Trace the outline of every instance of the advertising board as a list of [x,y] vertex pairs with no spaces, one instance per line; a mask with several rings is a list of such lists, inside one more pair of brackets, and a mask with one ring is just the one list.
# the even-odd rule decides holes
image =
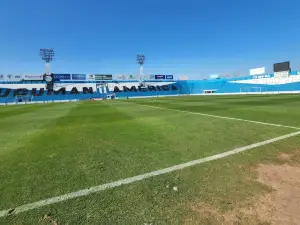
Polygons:
[[20,81],[24,78],[23,77],[22,75],[15,75],[9,74],[5,76],[4,75],[4,80],[11,81]]
[[25,80],[29,80],[34,81],[43,80],[43,75],[23,75],[23,79]]
[[95,75],[95,80],[112,80],[112,75],[110,74],[95,74],[94,77]]
[[166,76],[164,75],[155,75],[155,79],[160,79],[161,80],[166,78]]
[[86,74],[72,74],[72,80],[86,80]]
[[95,75],[93,74],[87,74],[87,80],[95,80]]
[[136,76],[132,74],[131,74],[126,78],[132,80],[138,79],[137,78],[137,76]]
[[141,77],[140,75],[140,80],[150,80],[151,79],[151,75],[142,75]]
[[255,75],[264,74],[265,72],[265,67],[261,67],[261,68],[250,69],[250,75]]
[[57,80],[71,80],[71,74],[52,74],[54,75],[54,79]]
[[126,76],[121,74],[117,75],[114,77],[118,80],[125,80],[126,78]]

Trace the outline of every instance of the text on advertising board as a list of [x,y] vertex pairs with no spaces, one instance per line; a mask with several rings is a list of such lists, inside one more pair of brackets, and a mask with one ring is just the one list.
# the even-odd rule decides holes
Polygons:
[[54,74],[55,81],[56,80],[70,80],[71,78],[71,74]]
[[72,74],[72,80],[86,80],[86,75],[84,74]]
[[172,79],[173,81],[173,75],[166,75],[166,79]]
[[88,79],[90,80],[94,80],[95,79],[95,75],[89,74],[91,75],[87,75]]
[[24,80],[43,80],[43,75],[24,75]]
[[155,75],[155,79],[165,79],[165,75]]
[[94,77],[95,75],[95,80],[112,80],[112,75],[108,74],[104,75],[106,74],[95,74]]
[[6,74],[6,79],[9,80],[21,80],[22,78],[22,76],[20,75],[16,75],[8,74],[7,76]]

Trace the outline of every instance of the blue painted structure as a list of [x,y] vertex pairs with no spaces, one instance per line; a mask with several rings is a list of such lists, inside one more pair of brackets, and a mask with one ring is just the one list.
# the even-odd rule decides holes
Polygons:
[[[279,92],[300,92],[300,71],[292,71],[289,77],[285,78],[277,78],[272,74],[253,76],[247,76],[236,78],[224,78],[204,80],[163,80],[158,81],[152,80],[144,81],[144,86],[149,88],[142,87],[138,80],[122,81],[107,80],[99,81],[92,80],[80,81],[75,80],[57,81],[54,90],[60,90],[60,93],[50,93],[45,89],[46,81],[0,81],[0,103],[7,103],[16,102],[17,98],[28,101],[49,101],[72,100],[81,100],[95,98],[105,98],[110,96],[115,93],[116,97],[121,98],[143,97],[194,94],[235,94],[244,93]],[[83,91],[84,87],[93,91]],[[65,93],[64,95],[60,89],[64,89]],[[134,86],[137,90],[131,89]],[[154,86],[156,88],[150,88]]]

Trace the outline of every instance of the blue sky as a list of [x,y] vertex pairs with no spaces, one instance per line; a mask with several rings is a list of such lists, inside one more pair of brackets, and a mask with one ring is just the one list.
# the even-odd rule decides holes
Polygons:
[[291,60],[291,66],[298,69],[300,65],[300,0],[253,0],[249,1],[239,0],[187,0],[183,1],[171,0],[154,0],[148,1],[138,0],[54,0],[50,1],[32,0],[0,0],[0,73],[44,73],[44,66],[39,56],[39,49],[50,47],[56,49],[56,57],[52,64],[52,72],[87,73],[138,74],[139,69],[135,59],[136,54],[141,53],[146,55],[145,74],[164,74],[187,75],[191,78],[201,78],[210,74],[237,73],[247,74],[249,69],[264,66],[271,72],[273,62]]

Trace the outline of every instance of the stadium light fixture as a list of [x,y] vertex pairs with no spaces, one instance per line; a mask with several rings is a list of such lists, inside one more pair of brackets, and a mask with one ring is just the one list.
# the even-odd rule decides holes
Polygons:
[[55,53],[53,49],[42,48],[41,50],[40,48],[40,55],[43,61],[44,59],[45,63],[46,75],[50,75],[50,63],[54,58]]
[[144,75],[143,74],[143,67],[145,60],[145,55],[138,54],[136,58],[137,60],[137,62],[140,66],[140,76]]

